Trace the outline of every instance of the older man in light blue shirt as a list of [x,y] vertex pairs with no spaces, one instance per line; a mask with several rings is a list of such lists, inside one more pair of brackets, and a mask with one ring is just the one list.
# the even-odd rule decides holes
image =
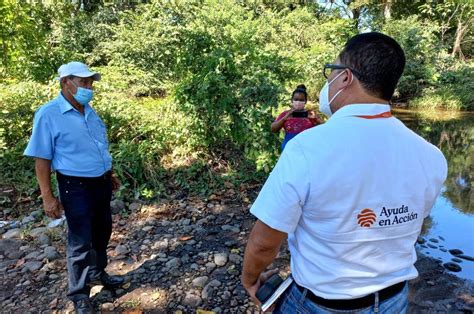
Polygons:
[[[35,114],[32,134],[24,155],[35,158],[36,175],[39,183],[45,212],[49,217],[58,218],[64,210],[68,225],[67,263],[69,282],[68,296],[75,304],[76,313],[94,313],[89,298],[90,287],[96,283],[111,288],[123,285],[123,278],[108,275],[105,271],[107,263],[107,255],[106,251],[112,228],[110,204],[112,190],[118,188],[120,183],[112,173],[112,159],[109,151],[106,127],[95,111],[89,104],[93,96],[92,82],[100,80],[100,74],[90,71],[86,64],[78,62],[71,62],[60,67],[58,71],[62,90],[56,98],[39,108]],[[56,172],[58,184],[60,200],[55,197],[51,185],[51,170]]]

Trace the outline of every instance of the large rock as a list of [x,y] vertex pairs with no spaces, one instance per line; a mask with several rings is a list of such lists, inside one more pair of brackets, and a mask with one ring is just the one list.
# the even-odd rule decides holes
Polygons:
[[5,239],[20,238],[21,234],[21,229],[17,228],[16,228],[8,230],[5,234],[4,232],[3,237]]

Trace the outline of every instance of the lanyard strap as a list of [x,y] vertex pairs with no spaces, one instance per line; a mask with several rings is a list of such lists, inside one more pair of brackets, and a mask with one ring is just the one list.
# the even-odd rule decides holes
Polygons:
[[354,116],[357,117],[367,119],[373,119],[384,118],[388,118],[392,117],[392,115],[390,111],[389,111],[374,115],[358,115]]

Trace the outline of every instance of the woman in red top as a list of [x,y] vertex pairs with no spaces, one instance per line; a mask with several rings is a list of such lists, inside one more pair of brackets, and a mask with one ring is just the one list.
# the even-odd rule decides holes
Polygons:
[[290,140],[298,134],[305,130],[313,127],[322,123],[322,119],[312,110],[308,111],[305,110],[305,106],[307,102],[307,94],[305,85],[301,84],[292,92],[292,108],[281,113],[272,124],[271,127],[272,132],[277,133],[284,127],[285,132],[285,136],[281,145],[282,151],[288,142]]

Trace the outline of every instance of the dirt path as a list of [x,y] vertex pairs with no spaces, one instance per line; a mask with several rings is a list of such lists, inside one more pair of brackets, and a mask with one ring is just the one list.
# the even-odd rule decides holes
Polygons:
[[[237,191],[230,189],[206,199],[193,198],[164,200],[154,205],[143,205],[136,203],[126,206],[119,202],[114,202],[114,210],[121,213],[114,216],[114,231],[109,250],[110,262],[108,272],[125,275],[129,283],[120,289],[108,291],[99,286],[93,288],[93,300],[97,309],[106,312],[141,312],[172,313],[180,310],[184,313],[193,313],[199,309],[221,313],[252,313],[256,310],[238,282],[246,239],[255,219],[248,213],[249,199],[255,198],[256,188],[248,187]],[[0,272],[2,276],[1,304],[2,312],[15,312],[19,313],[56,311],[63,312],[73,311],[72,304],[66,300],[67,283],[64,246],[65,240],[64,226],[53,228],[44,228],[40,218],[34,217],[28,229],[20,229],[19,236],[0,240]],[[422,255],[416,264],[421,276],[410,283],[410,313],[455,312],[472,312],[474,308],[474,283],[451,275],[434,259]],[[284,247],[275,263],[283,272],[287,271],[289,255]]]

